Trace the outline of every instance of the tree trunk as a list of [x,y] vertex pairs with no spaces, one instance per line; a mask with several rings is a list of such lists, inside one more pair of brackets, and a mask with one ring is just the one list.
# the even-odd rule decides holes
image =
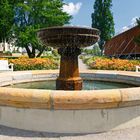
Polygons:
[[102,47],[101,52],[101,56],[103,56],[103,52],[104,50]]
[[105,55],[104,54],[104,45],[105,43],[104,42],[100,42],[99,45],[99,47],[101,51],[101,56]]
[[32,49],[31,58],[35,58],[36,57],[35,53],[36,54],[35,48],[33,46]]
[[37,55],[36,57],[40,57],[44,50],[41,50]]
[[32,50],[32,53],[28,46],[25,46],[25,48],[27,52],[29,58],[35,58],[35,49]]
[[30,58],[35,58],[35,54],[33,53],[31,53],[29,57]]
[[25,48],[27,52],[29,58],[30,58],[31,52],[28,46],[25,46]]

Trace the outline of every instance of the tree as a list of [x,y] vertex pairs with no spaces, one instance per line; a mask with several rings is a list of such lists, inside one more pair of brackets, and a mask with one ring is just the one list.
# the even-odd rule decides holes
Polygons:
[[99,47],[100,45],[101,52],[103,55],[104,46],[105,42],[109,40],[113,36],[115,32],[114,28],[114,24],[113,15],[111,11],[112,4],[112,0],[95,0],[94,7],[94,14],[93,12],[91,16],[92,18],[92,27],[95,28],[99,29],[101,33],[100,36]]
[[14,23],[14,9],[13,11],[14,4],[17,2],[14,0],[1,0],[0,3],[0,42],[6,41],[10,41],[9,40],[11,33],[11,29]]
[[[37,32],[40,28],[44,28],[52,26],[61,26],[68,23],[71,17],[67,13],[62,11],[62,8],[64,4],[62,1],[63,0],[25,0],[27,1],[22,0],[22,2],[18,3],[18,4],[15,9],[15,26],[14,28],[16,41],[16,45],[20,47],[25,47],[26,50],[28,55],[30,58],[39,57],[42,53],[44,51],[45,47],[38,38],[37,36]],[[36,54],[37,52],[38,50],[38,54]]]

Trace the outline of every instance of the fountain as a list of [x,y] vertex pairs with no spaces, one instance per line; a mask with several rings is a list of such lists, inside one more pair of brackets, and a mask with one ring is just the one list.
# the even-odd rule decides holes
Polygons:
[[99,38],[99,30],[91,28],[87,28],[73,27],[67,26],[69,27],[52,27],[40,30],[38,33],[39,38],[43,41],[44,44],[51,46],[55,48],[58,48],[58,53],[61,55],[60,70],[59,76],[56,81],[56,89],[59,90],[81,90],[82,88],[82,80],[80,76],[79,77],[78,60],[78,56],[81,52],[80,48],[90,46],[97,42]]
[[[48,132],[53,133],[74,134],[72,133],[80,134],[95,133],[137,127],[140,123],[140,76],[138,72],[115,71],[99,70],[93,70],[81,71],[79,77],[78,62],[78,56],[80,53],[80,48],[83,47],[89,46],[97,41],[99,37],[99,31],[95,29],[71,27],[54,27],[52,28],[42,29],[38,34],[44,43],[57,48],[61,56],[61,62],[59,76],[58,75],[58,70],[47,70],[21,71],[0,73],[0,125],[27,130]],[[108,82],[118,82],[124,84],[135,85],[127,88],[122,88],[95,90],[94,89],[88,90],[79,90],[82,88],[82,79],[84,80]],[[22,87],[10,88],[6,86],[15,84],[30,83],[48,80],[56,80],[57,77],[56,87],[60,90],[48,89],[28,89],[23,89]],[[78,90],[80,91],[68,91],[70,90]]]

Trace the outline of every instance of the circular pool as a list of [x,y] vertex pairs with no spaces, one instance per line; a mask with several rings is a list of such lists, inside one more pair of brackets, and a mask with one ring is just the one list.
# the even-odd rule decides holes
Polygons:
[[111,130],[115,130],[128,128],[140,125],[140,74],[135,72],[111,71],[81,71],[80,76],[85,80],[90,80],[103,81],[123,83],[137,86],[138,87],[125,88],[98,90],[67,91],[59,90],[52,90],[32,89],[14,88],[4,87],[13,84],[49,80],[55,80],[58,75],[58,71],[54,70],[46,70],[42,71],[32,71],[10,72],[0,73],[0,124],[3,125],[15,128],[23,129],[27,130],[40,131],[59,133],[91,133],[102,132]]
[[[83,90],[96,90],[107,89],[111,89],[126,88],[135,87],[135,85],[128,84],[116,82],[108,82],[93,80],[84,80],[83,83]],[[44,81],[27,82],[23,83],[12,84],[6,87],[17,88],[33,89],[40,89],[55,90],[56,88],[56,81],[54,80],[46,80]]]

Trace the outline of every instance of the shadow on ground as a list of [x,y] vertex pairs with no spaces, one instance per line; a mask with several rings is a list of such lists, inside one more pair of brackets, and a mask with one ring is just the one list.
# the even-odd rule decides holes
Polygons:
[[20,129],[12,128],[0,125],[0,135],[10,136],[23,137],[38,137],[42,138],[44,137],[53,138],[64,137],[68,136],[66,137],[77,136],[84,136],[88,134],[70,134],[64,133],[66,134],[60,133],[51,133],[43,132],[29,131]]

